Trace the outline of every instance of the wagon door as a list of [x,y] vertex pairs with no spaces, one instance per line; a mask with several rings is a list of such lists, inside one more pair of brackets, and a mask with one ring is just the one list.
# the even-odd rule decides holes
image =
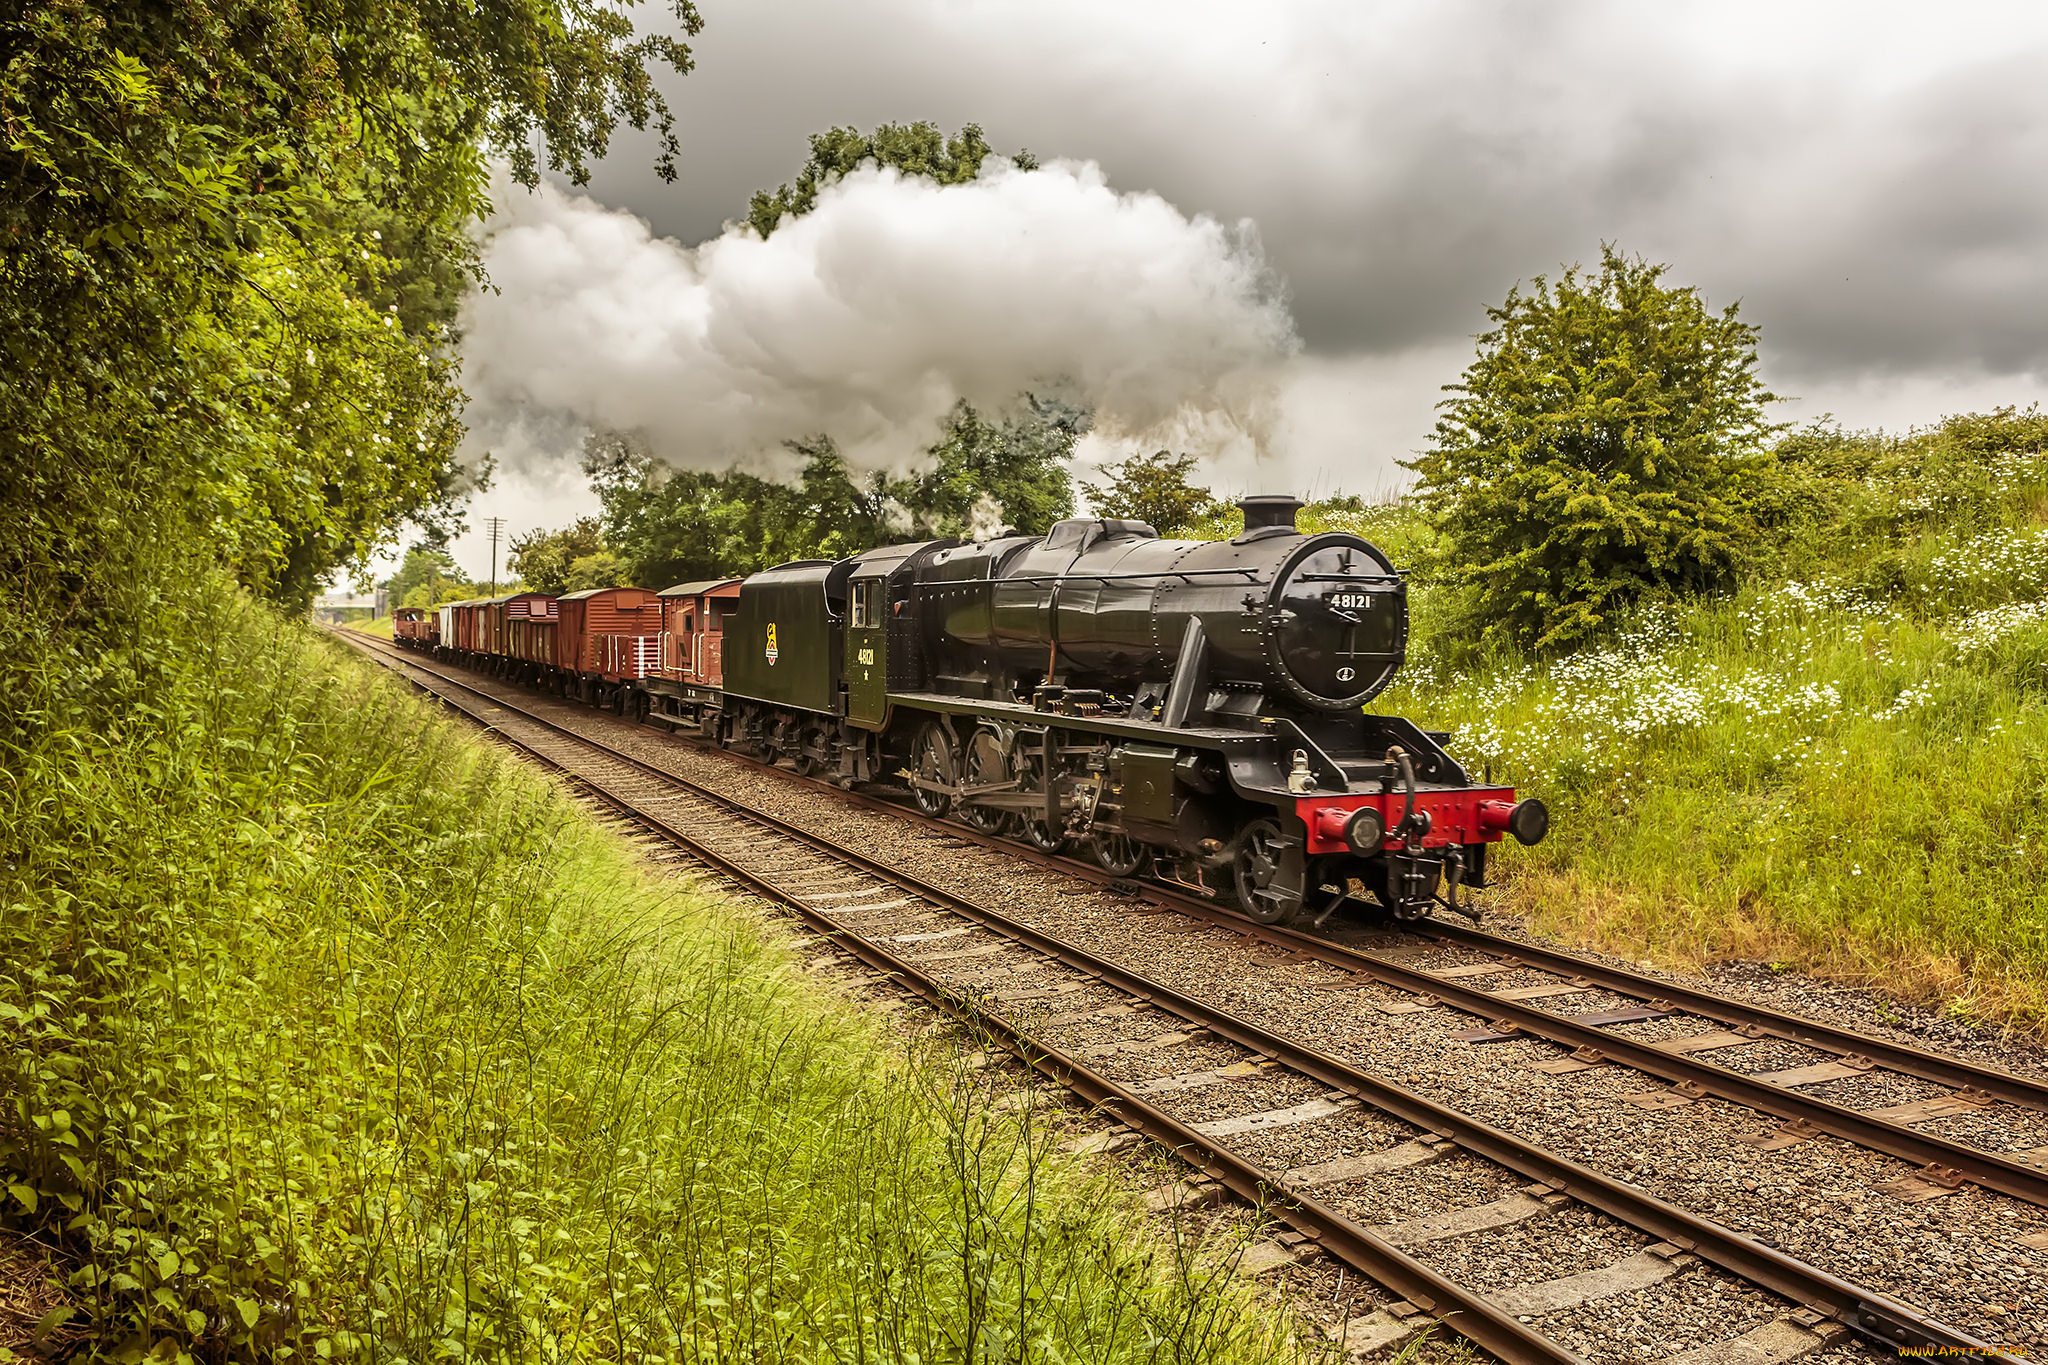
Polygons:
[[879,728],[886,719],[888,707],[887,628],[887,572],[896,565],[894,560],[878,565],[865,565],[850,581],[845,667],[846,711],[849,721],[870,728]]

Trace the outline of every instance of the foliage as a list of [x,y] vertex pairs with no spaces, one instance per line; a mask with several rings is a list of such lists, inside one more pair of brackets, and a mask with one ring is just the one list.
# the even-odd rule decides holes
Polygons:
[[[75,1251],[74,1308],[101,1356],[127,1360],[1020,1360],[1171,1361],[1290,1359],[1294,1353],[1255,1289],[1186,1242],[1161,1244],[1101,1176],[1055,1158],[1052,1126],[989,1106],[994,1082],[937,1041],[905,1058],[883,1024],[803,974],[762,911],[648,882],[629,853],[543,779],[446,722],[371,666],[211,585],[165,608],[209,626],[180,636],[154,622],[150,681],[113,729],[1,725],[11,781],[0,788],[0,1205]],[[19,707],[47,715],[67,665],[0,623],[39,663]]]
[[[136,571],[135,547],[175,537],[278,599],[303,602],[335,567],[365,564],[374,547],[406,518],[445,531],[471,479],[454,461],[459,401],[445,330],[476,266],[465,224],[482,208],[485,151],[504,155],[529,183],[542,163],[580,179],[619,119],[654,127],[666,163],[675,142],[649,63],[689,66],[681,41],[637,34],[627,9],[604,0],[511,0],[396,10],[345,2],[307,11],[241,0],[189,0],[174,7],[109,0],[32,0],[0,23],[0,346],[0,570],[12,601],[86,622],[109,606],[112,584]],[[671,0],[685,34],[699,26],[688,0]]]
[[592,554],[581,556],[572,561],[564,578],[563,591],[574,592],[597,588],[620,586],[628,581],[624,565],[617,555],[608,548],[601,547]]
[[1173,456],[1164,449],[1149,455],[1135,455],[1102,468],[1103,483],[1083,483],[1082,488],[1096,516],[1133,519],[1150,524],[1161,536],[1183,535],[1222,513],[1226,506],[1207,489],[1195,485],[1190,477],[1199,462],[1194,455]]
[[433,607],[447,601],[483,596],[483,589],[468,579],[445,549],[422,544],[409,549],[399,570],[383,584],[392,607]]
[[1087,428],[1087,414],[1059,402],[1026,394],[1013,412],[994,422],[964,402],[958,404],[942,437],[926,452],[933,463],[911,476],[881,482],[888,498],[907,513],[919,530],[931,534],[987,537],[1007,528],[1036,535],[1074,512],[1068,462],[1077,439]]
[[1764,468],[1767,535],[1728,594],[1640,604],[1600,643],[1554,658],[1500,649],[1473,663],[1435,585],[1421,588],[1409,670],[1376,707],[1454,733],[1453,752],[1551,803],[1552,839],[1515,857],[1513,900],[1545,927],[1636,956],[1707,960],[1735,955],[1793,963],[1905,997],[2048,1030],[2048,422],[2038,411],[2006,408],[1895,437],[1819,425],[1785,436]]
[[717,473],[672,470],[630,439],[613,433],[595,436],[586,444],[585,467],[605,508],[605,535],[629,581],[656,588],[687,580],[745,574],[793,559],[842,557],[918,537],[990,534],[1006,525],[1035,534],[1072,511],[1066,459],[1084,424],[1080,414],[1054,403],[1027,399],[1020,410],[996,424],[962,403],[922,473],[901,477],[855,473],[829,442],[821,440],[793,447],[806,459],[796,484],[780,483],[737,471]]
[[1857,581],[1882,596],[1909,588],[1909,542],[1899,539],[1900,527],[1915,531],[1938,526],[1996,534],[2012,515],[2004,482],[2048,445],[2048,415],[2006,406],[1988,413],[1953,415],[1932,428],[1899,436],[1876,432],[1850,432],[1822,420],[1789,435],[1776,445],[1756,502],[1768,534],[1752,555],[1760,572],[1806,573],[1830,565],[1845,542],[1859,545]]
[[1756,375],[1756,328],[1738,320],[1738,305],[1714,314],[1695,289],[1661,284],[1667,269],[1604,247],[1598,273],[1567,269],[1555,284],[1540,275],[1526,292],[1519,284],[1489,316],[1495,327],[1480,337],[1478,355],[1442,405],[1431,448],[1410,465],[1420,476],[1417,493],[1443,540],[1432,571],[1466,595],[1470,620],[1489,637],[1548,649],[1589,640],[1645,595],[1726,588],[1757,524],[1754,510],[1763,444],[1776,429],[1763,416],[1772,396]]
[[597,517],[585,517],[558,531],[538,529],[512,537],[508,566],[530,590],[556,594],[592,587],[617,586],[617,582],[584,581],[600,574],[617,573],[617,560],[604,541],[602,524]]
[[[750,202],[748,221],[763,238],[771,235],[783,218],[811,211],[822,187],[870,162],[945,185],[975,180],[985,159],[994,153],[978,125],[969,124],[950,139],[933,123],[921,121],[905,125],[883,124],[867,136],[850,127],[836,127],[810,137],[810,155],[793,186],[785,182],[774,191],[757,191]],[[1019,151],[1009,159],[1021,169],[1033,169],[1038,164],[1028,151]]]

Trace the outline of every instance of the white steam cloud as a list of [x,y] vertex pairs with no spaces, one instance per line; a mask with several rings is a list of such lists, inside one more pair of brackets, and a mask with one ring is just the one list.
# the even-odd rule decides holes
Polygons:
[[932,441],[956,400],[998,409],[1028,389],[1092,407],[1098,432],[1109,438],[1196,432],[1259,448],[1272,421],[1279,364],[1299,349],[1293,323],[1251,226],[1188,216],[1154,193],[1117,193],[1094,164],[1060,162],[1027,172],[1002,162],[971,183],[947,187],[870,166],[827,187],[812,212],[785,221],[767,240],[741,225],[693,248],[654,236],[643,220],[553,188],[502,188],[484,256],[494,287],[466,308],[463,356],[473,438],[516,466],[540,457],[533,434],[571,424],[634,431],[677,467],[787,469],[782,442],[827,434],[858,468],[904,468]]

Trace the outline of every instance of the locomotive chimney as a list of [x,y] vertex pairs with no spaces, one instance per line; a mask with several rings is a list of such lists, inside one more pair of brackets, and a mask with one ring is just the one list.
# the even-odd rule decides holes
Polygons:
[[1237,504],[1244,514],[1245,532],[1249,532],[1276,527],[1294,531],[1296,514],[1304,505],[1301,500],[1292,496],[1282,495],[1255,495],[1242,498]]

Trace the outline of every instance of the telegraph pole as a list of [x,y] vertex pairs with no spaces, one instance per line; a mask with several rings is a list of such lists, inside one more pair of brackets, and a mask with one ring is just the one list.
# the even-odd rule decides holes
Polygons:
[[492,517],[485,520],[491,539],[490,597],[496,597],[496,581],[498,546],[500,537],[505,524],[505,519],[500,517]]

